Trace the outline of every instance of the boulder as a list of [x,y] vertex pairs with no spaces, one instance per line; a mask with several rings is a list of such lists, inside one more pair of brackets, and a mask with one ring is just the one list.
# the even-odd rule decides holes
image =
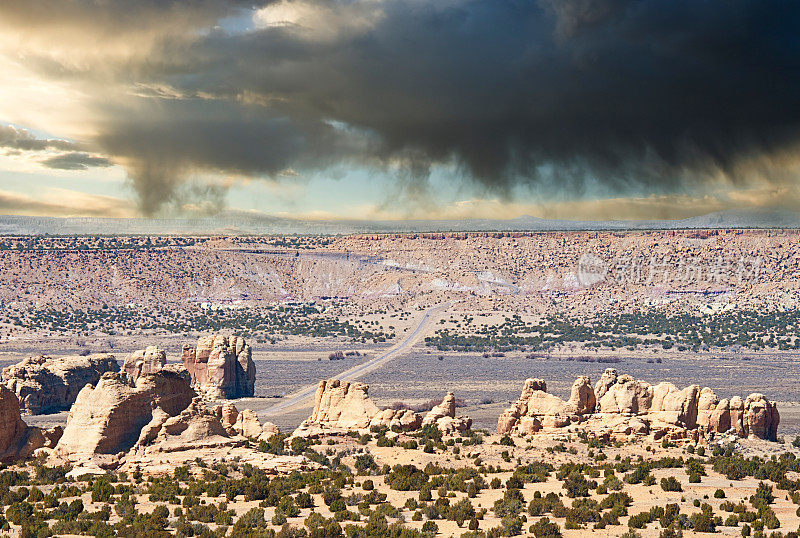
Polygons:
[[775,441],[777,438],[777,430],[780,419],[775,403],[768,400],[760,393],[755,393],[749,395],[744,402],[744,411],[743,418],[744,432],[747,436]]
[[259,441],[266,440],[280,432],[277,426],[269,422],[261,423],[256,413],[249,409],[245,409],[240,412],[232,403],[227,403],[216,408],[215,413],[228,433],[233,434],[240,435],[247,438]]
[[[520,397],[507,409],[503,412],[498,420],[498,425],[497,429],[498,433],[502,434],[510,432],[517,426],[520,421],[527,413],[529,400],[535,392],[546,392],[546,384],[544,380],[530,378],[525,381]],[[530,430],[532,425],[528,424],[525,429]],[[525,432],[530,434],[530,431]]]
[[21,418],[19,401],[15,393],[4,386],[0,386],[0,461],[7,463],[30,457],[37,449],[45,447],[53,448],[61,435],[62,429],[58,427],[48,430],[28,426]]
[[370,426],[393,428],[399,428],[405,430],[415,430],[420,428],[422,424],[422,418],[419,414],[407,409],[396,409],[386,408],[378,412],[370,421]]
[[671,383],[660,383],[653,388],[653,397],[648,415],[648,421],[664,425],[692,429],[696,427],[697,423],[700,389],[699,385],[691,385],[680,390]]
[[536,432],[545,427],[552,428],[560,428],[573,422],[573,416],[577,422],[577,408],[588,408],[594,397],[592,390],[591,397],[583,386],[588,382],[588,378],[577,380],[573,386],[573,394],[570,399],[571,403],[566,402],[559,398],[546,392],[546,385],[544,381],[539,379],[530,379],[526,380],[521,394],[517,401],[502,413],[498,421],[498,433],[504,434],[512,431],[522,435]]
[[588,376],[580,376],[573,384],[570,397],[566,404],[572,412],[579,415],[582,415],[594,412],[596,407],[596,396]]
[[41,356],[27,358],[17,364],[4,368],[2,374],[2,383],[17,395],[20,408],[33,415],[68,410],[76,399],[79,392],[88,384],[95,384],[105,372],[118,372],[119,367],[113,355],[100,354],[100,355],[53,357]]
[[719,431],[711,426],[712,417],[715,413],[719,404],[719,399],[712,389],[705,387],[700,391],[698,398],[697,411],[697,425],[713,431]]
[[738,437],[746,437],[747,435],[744,424],[744,416],[745,408],[744,401],[739,396],[735,396],[730,399],[729,411],[730,417],[730,425],[733,430],[734,428]]
[[127,356],[124,361],[122,368],[123,371],[135,380],[144,374],[152,374],[160,371],[166,366],[166,352],[156,346],[149,346],[144,349],[135,351]]
[[636,380],[630,375],[623,375],[615,376],[615,382],[608,385],[601,385],[601,391],[596,390],[596,394],[603,394],[597,397],[597,404],[596,411],[604,413],[639,414],[649,411],[653,396],[653,387],[644,381]]
[[66,427],[55,451],[58,456],[70,461],[77,461],[90,459],[97,455],[116,455],[126,452],[136,445],[142,434],[142,430],[156,419],[161,420],[178,415],[191,404],[195,394],[184,378],[174,372],[162,371],[154,374],[144,374],[134,381],[125,374],[107,373],[102,376],[96,386],[87,385],[79,394],[69,414]]
[[229,435],[214,411],[208,409],[199,397],[193,399],[188,406],[173,417],[161,408],[155,408],[151,421],[141,429],[140,435],[132,449],[133,454],[151,454],[165,452],[174,452],[190,450],[239,446],[245,443],[244,437],[237,435]]
[[731,429],[731,417],[730,402],[726,399],[722,399],[717,404],[715,408],[711,413],[709,418],[707,427],[709,431],[720,433],[725,433]]
[[612,385],[616,383],[618,376],[617,370],[613,368],[607,368],[601,376],[594,388],[596,399],[599,401]]
[[371,420],[381,411],[368,396],[368,385],[356,382],[352,383],[334,379],[326,381],[320,381],[315,396],[315,407],[307,422],[311,424],[323,424],[329,427],[351,429],[369,428]]
[[184,346],[182,354],[182,362],[190,377],[192,386],[205,400],[215,400],[254,396],[255,377],[256,372],[251,349],[242,337],[236,336],[229,337],[218,335],[200,337],[196,347]]
[[456,401],[453,392],[448,392],[441,403],[431,409],[426,415],[422,422],[422,426],[435,425],[443,433],[449,434],[466,431],[471,427],[472,421],[469,417],[456,417],[455,413],[456,409]]

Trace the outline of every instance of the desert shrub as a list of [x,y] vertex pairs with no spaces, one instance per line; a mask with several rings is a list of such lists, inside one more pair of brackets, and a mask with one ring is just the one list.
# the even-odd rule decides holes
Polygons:
[[587,481],[581,473],[574,471],[563,481],[563,486],[568,496],[572,498],[577,497],[586,497],[589,495],[590,485],[589,481]]
[[536,538],[560,538],[562,535],[558,524],[549,520],[549,518],[545,517],[540,520],[529,527],[529,532]]
[[763,505],[770,505],[774,500],[773,487],[763,482],[759,482],[755,493],[750,497],[750,501],[753,506],[757,508],[761,507]]
[[683,491],[680,483],[675,477],[669,476],[671,477],[662,478],[660,482],[661,489],[665,491],[678,492]]

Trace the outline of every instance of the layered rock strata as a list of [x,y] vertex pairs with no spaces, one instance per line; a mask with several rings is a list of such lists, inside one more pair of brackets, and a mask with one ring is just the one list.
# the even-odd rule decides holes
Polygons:
[[196,347],[185,345],[182,354],[182,361],[191,378],[191,384],[200,396],[207,400],[219,400],[254,396],[254,391],[256,371],[251,349],[242,337],[234,336],[230,337],[217,335],[200,337]]
[[18,396],[20,408],[33,415],[60,411],[69,409],[85,385],[97,383],[103,373],[119,371],[119,367],[113,355],[100,354],[96,355],[52,357],[42,356],[26,358],[21,362],[3,369],[1,382]]
[[744,400],[738,397],[719,399],[712,389],[691,385],[680,390],[673,384],[664,382],[654,385],[627,375],[621,375],[614,369],[608,368],[593,388],[586,376],[578,378],[573,385],[570,398],[566,402],[547,392],[545,381],[538,379],[527,379],[518,400],[502,413],[498,420],[497,433],[532,434],[544,429],[554,429],[576,426],[609,435],[622,436],[637,434],[652,434],[657,438],[667,435],[678,437],[711,433],[731,433],[738,436],[775,440],[780,419],[775,403],[768,400],[761,394],[752,394]]

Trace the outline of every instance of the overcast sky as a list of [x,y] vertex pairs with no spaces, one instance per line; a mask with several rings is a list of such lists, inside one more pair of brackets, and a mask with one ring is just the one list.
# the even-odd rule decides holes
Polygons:
[[781,0],[293,0],[262,3],[228,0],[28,0],[0,3],[0,214],[122,216],[196,216],[231,210],[310,218],[513,218],[524,214],[552,218],[585,219],[679,218],[732,208],[800,207],[800,3]]

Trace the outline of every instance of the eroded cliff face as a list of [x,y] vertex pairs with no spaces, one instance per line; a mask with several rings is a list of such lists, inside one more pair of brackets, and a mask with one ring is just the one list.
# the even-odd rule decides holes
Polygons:
[[30,457],[38,449],[44,447],[53,447],[61,435],[62,429],[57,427],[48,430],[35,427],[29,427],[22,419],[20,413],[20,405],[16,395],[4,386],[0,386],[0,461],[7,463]]
[[127,356],[123,362],[122,371],[129,375],[134,380],[138,379],[141,375],[152,374],[162,370],[166,366],[167,358],[165,351],[156,346],[148,346],[144,349],[135,351]]
[[453,393],[448,393],[439,405],[435,406],[424,418],[419,414],[407,409],[380,409],[368,395],[368,385],[331,379],[320,381],[315,396],[315,405],[311,416],[295,431],[295,435],[307,435],[326,430],[354,430],[378,427],[399,428],[406,431],[415,430],[427,425],[436,425],[443,433],[451,433],[468,429],[472,421],[467,417],[455,417],[455,398]]
[[228,399],[253,396],[256,372],[251,349],[242,337],[234,336],[230,337],[217,335],[200,337],[196,347],[188,345],[183,348],[182,361],[191,378],[191,385],[202,398],[209,400]]
[[125,374],[108,373],[103,375],[96,386],[86,386],[79,394],[70,412],[64,433],[56,448],[57,453],[70,460],[92,457],[96,455],[116,455],[128,451],[136,444],[144,427],[158,415],[175,416],[188,407],[196,395],[186,381],[178,374],[171,372],[159,372],[154,374],[144,375],[133,381]]
[[81,389],[88,384],[95,384],[105,372],[118,372],[119,367],[113,355],[101,354],[99,355],[50,357],[46,356],[29,357],[17,364],[3,368],[2,381],[5,386],[16,394],[19,400],[20,408],[33,415],[68,410],[74,402]]
[[680,389],[670,383],[650,384],[627,375],[621,375],[614,369],[608,368],[593,388],[586,376],[575,381],[570,398],[567,402],[546,392],[546,383],[539,379],[527,379],[518,400],[502,413],[498,420],[497,433],[531,434],[547,429],[570,428],[616,437],[650,434],[657,438],[665,436],[682,437],[731,432],[737,436],[776,440],[780,418],[775,403],[768,400],[761,394],[752,394],[744,400],[738,397],[720,400],[710,388],[693,385]]
[[73,474],[103,473],[110,469],[142,472],[146,474],[171,474],[176,467],[201,459],[206,462],[218,462],[232,458],[274,472],[289,472],[319,467],[302,456],[278,456],[261,452],[248,446],[248,437],[257,442],[278,432],[270,423],[261,424],[254,413],[246,410],[240,413],[232,406],[210,408],[195,392],[184,375],[166,368],[152,373],[139,375],[136,379],[126,373],[106,373],[95,387],[89,385],[82,390],[70,412],[64,433],[55,448],[46,450],[50,464],[57,465],[67,462],[73,465]]

